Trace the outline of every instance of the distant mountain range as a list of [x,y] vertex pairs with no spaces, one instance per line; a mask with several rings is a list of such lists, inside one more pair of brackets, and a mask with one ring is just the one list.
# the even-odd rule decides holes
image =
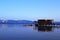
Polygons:
[[27,20],[0,20],[0,24],[32,24],[34,22]]
[[[36,24],[37,22],[38,21],[34,21],[24,20],[0,20],[0,24]],[[60,22],[53,22],[53,25],[57,24],[55,25],[60,25]]]
[[54,26],[56,23],[56,25],[60,25],[60,22],[53,22]]

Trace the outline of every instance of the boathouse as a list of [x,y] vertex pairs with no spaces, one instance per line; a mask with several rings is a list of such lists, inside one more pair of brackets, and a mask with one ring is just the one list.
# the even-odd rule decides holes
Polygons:
[[38,24],[41,25],[48,25],[52,24],[52,21],[54,21],[50,19],[44,20],[45,19],[40,19],[39,21],[38,19]]
[[47,25],[52,25],[53,21],[54,20],[48,19],[40,19],[36,22],[38,23],[34,25],[36,26]]

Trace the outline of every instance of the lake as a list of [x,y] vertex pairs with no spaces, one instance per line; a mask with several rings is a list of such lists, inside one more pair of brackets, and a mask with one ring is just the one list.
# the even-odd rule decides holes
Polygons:
[[41,28],[33,26],[24,26],[21,24],[0,24],[0,40],[60,40],[60,28],[47,28],[49,29],[45,28]]

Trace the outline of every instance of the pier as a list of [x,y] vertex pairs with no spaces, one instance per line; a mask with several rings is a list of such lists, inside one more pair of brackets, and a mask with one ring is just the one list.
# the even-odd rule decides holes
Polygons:
[[42,27],[40,26],[44,27],[43,26],[47,27],[51,27],[60,28],[60,25],[54,24],[53,25],[53,20],[51,19],[46,19],[48,20],[43,19],[39,19],[35,25],[35,26],[39,27],[37,26]]

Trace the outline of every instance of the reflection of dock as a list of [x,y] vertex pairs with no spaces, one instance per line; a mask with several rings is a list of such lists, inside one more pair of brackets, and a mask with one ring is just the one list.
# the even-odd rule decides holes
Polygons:
[[50,32],[52,31],[52,26],[48,26],[44,25],[46,26],[42,25],[40,26],[35,26],[35,30],[36,29],[39,31]]
[[50,32],[52,32],[54,28],[60,28],[60,25],[42,25],[38,26],[35,26],[35,30],[36,29],[39,31]]
[[39,25],[42,26],[48,26],[46,27],[51,26],[54,27],[52,26],[56,27],[60,27],[60,25]]

